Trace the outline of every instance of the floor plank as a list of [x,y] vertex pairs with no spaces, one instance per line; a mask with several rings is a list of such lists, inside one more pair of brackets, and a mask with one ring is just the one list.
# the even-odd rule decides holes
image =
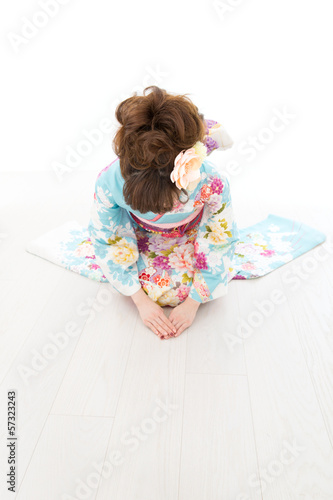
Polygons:
[[56,500],[68,498],[82,498],[83,494],[87,498],[93,499],[97,489],[101,471],[99,467],[102,463],[105,455],[106,447],[112,425],[112,419],[92,417],[51,415],[47,420],[24,479],[17,496],[17,500]]
[[[262,279],[247,283],[240,290],[239,294],[241,315],[248,322],[257,323],[244,341],[244,347],[254,425],[255,438],[259,460],[260,476],[254,479],[257,484],[261,483],[264,500],[279,500],[283,498],[294,500],[304,497],[325,500],[332,498],[333,492],[333,452],[329,437],[295,326],[295,320],[282,287],[277,286],[276,278],[282,271],[276,271]],[[268,301],[272,302],[272,292],[276,288],[285,300],[279,304],[269,306]],[[269,314],[258,314],[259,308],[255,305],[254,300],[263,305],[266,300],[266,310]],[[250,491],[256,486],[248,486]],[[287,455],[288,459],[280,459]]]
[[187,332],[169,341],[160,339],[142,324],[138,323],[131,349],[108,449],[108,454],[119,449],[123,460],[112,476],[101,481],[96,500],[108,500],[112,498],[120,498],[124,500],[163,500],[176,499],[178,494],[178,482],[184,390]]
[[[3,217],[0,229],[8,237],[0,239],[0,256],[5,263],[0,270],[0,438],[4,443],[6,427],[6,392],[11,389],[17,390],[18,412],[17,424],[18,434],[20,499],[35,500],[58,498],[64,493],[74,496],[77,479],[85,480],[92,471],[92,462],[105,460],[104,474],[90,497],[94,500],[177,500],[199,499],[246,500],[330,500],[333,496],[333,400],[332,371],[333,361],[332,326],[333,252],[310,273],[309,266],[313,251],[260,279],[230,282],[228,296],[199,307],[194,324],[178,338],[161,341],[143,324],[130,298],[114,295],[110,301],[100,294],[108,285],[94,282],[25,252],[25,242],[73,218],[83,225],[88,224],[96,172],[70,175],[62,185],[50,175],[38,173],[24,174],[15,180],[16,198],[11,197],[13,174],[2,175],[0,203]],[[271,213],[297,220],[330,234],[333,212],[327,207],[302,203],[282,197],[270,200],[258,178],[260,201],[246,189],[246,177],[235,184],[234,201],[239,227],[251,226]],[[39,352],[50,342],[49,334],[62,332],[69,321],[77,322],[79,333],[25,384],[18,371],[20,365],[31,366],[34,349]],[[308,269],[306,278],[290,281],[294,266]],[[275,289],[285,296],[285,301],[270,306]],[[1,463],[6,464],[6,448],[0,448]],[[6,485],[2,481],[0,496],[7,499]],[[88,321],[91,311],[95,312],[93,319]]]
[[[64,280],[64,276],[68,271],[41,259],[35,256],[31,256],[30,266],[24,271],[19,280],[12,280],[10,288],[1,302],[0,319],[1,351],[0,349],[0,381],[2,381],[17,354],[21,348],[34,325],[38,320],[56,287]],[[32,296],[34,300],[29,300]]]
[[228,293],[225,297],[200,305],[194,323],[189,327],[189,332],[186,369],[187,373],[209,373],[232,374],[245,374],[245,370],[244,355],[242,347],[242,340],[234,346],[234,349],[230,353],[229,344],[230,346],[229,334],[234,332],[238,316],[238,304],[237,297],[238,289],[242,284],[232,280],[228,285]]
[[116,410],[135,327],[138,319],[137,309],[131,298],[118,296],[110,292],[107,284],[101,284],[92,307],[93,313],[88,319],[66,373],[51,411],[51,413],[59,413],[79,415],[114,416]]
[[331,218],[320,212],[311,212],[304,215],[304,220],[313,227],[317,227],[327,235],[327,241],[323,244],[297,259],[296,263],[291,263],[288,284],[284,278],[285,274],[281,272],[281,282],[293,315],[294,322],[307,365],[331,441],[333,446],[333,342],[332,338],[333,324],[333,242],[331,230]]
[[[257,459],[254,439],[250,404],[246,377],[242,376],[207,374],[186,374],[186,380],[180,476],[179,500],[239,499],[240,486],[245,483],[249,475],[257,472]],[[246,499],[251,500],[257,500],[262,499],[260,489],[252,489]]]
[[[2,398],[10,387],[17,391],[18,404],[20,409],[17,423],[20,440],[24,445],[20,447],[20,473],[19,480],[21,481],[32,455],[40,434],[58,391],[66,370],[86,321],[86,317],[77,314],[77,308],[89,298],[94,299],[98,289],[98,283],[86,279],[66,270],[21,348],[14,358],[0,387]],[[5,422],[6,412],[0,414],[0,435],[3,439],[6,427]]]

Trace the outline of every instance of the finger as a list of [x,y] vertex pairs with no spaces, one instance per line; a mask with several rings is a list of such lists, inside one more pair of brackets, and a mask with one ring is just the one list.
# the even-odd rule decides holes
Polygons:
[[166,323],[174,333],[176,332],[176,328],[174,324],[170,318],[169,318],[165,315],[164,314],[164,318],[163,318]]
[[152,331],[154,333],[161,338],[162,334],[159,331],[151,322],[147,320],[146,323],[148,323],[147,325]]
[[178,319],[177,319],[174,324],[175,327],[178,332],[179,327],[184,323],[184,320]]
[[174,337],[175,336],[177,332],[177,329],[174,325],[172,328],[172,332],[169,333],[170,338],[171,337]]
[[178,328],[183,324],[185,320],[182,318],[181,318],[178,317],[173,320],[173,325],[176,330],[177,332],[178,330]]
[[171,337],[167,334],[163,334],[165,333],[161,332],[161,327],[156,321],[152,319],[153,320],[146,320],[147,326],[161,339],[167,339]]
[[160,325],[165,329],[166,329],[168,334],[175,333],[176,333],[176,330],[174,326],[164,314],[163,316],[159,317],[156,318]]
[[172,332],[171,333],[163,336],[163,338],[167,339],[172,338],[176,335]]
[[163,322],[161,322],[161,325],[157,320],[159,319],[157,318],[151,320],[157,330],[159,331],[161,339],[162,338],[166,338],[166,339],[170,337],[169,333],[166,330]]
[[[175,334],[172,332],[168,333],[161,333],[160,336],[161,339],[166,339],[173,338]],[[160,326],[159,326],[160,329],[164,327]]]
[[170,332],[170,330],[165,324],[161,318],[157,317],[156,316],[155,320],[157,324],[160,331],[161,331],[164,336],[168,336]]
[[188,328],[189,325],[186,323],[185,323],[181,324],[181,325],[177,331],[177,334],[176,332],[175,337],[177,337],[187,328]]
[[169,332],[167,330],[163,322],[160,318],[156,317],[158,318],[154,318],[152,321],[155,326],[163,336],[167,336]]

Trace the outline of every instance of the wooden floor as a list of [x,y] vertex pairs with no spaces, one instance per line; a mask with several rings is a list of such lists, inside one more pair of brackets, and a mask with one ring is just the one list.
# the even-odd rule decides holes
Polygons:
[[[0,371],[1,499],[57,500],[333,500],[333,245],[315,258],[313,251],[258,280],[230,282],[228,296],[200,306],[194,324],[177,339],[161,341],[142,323],[135,306],[129,297],[109,294],[108,285],[94,282],[26,252],[25,245],[31,239],[72,219],[87,225],[96,173],[72,173],[63,184],[57,183],[51,174],[15,174],[15,194],[12,188],[14,175],[1,174],[0,275]],[[240,203],[240,193],[235,189],[234,202],[240,227],[252,224],[272,213],[300,220],[321,230],[332,238],[332,213],[325,209],[264,202]],[[8,471],[6,440],[7,391],[17,391],[17,494],[8,493],[4,478]],[[277,289],[282,299],[275,305],[271,298]]]

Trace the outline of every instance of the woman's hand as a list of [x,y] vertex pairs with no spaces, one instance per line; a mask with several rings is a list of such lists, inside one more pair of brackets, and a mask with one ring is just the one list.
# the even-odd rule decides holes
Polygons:
[[146,295],[144,291],[141,289],[137,292],[131,296],[137,307],[141,318],[144,324],[149,327],[152,331],[162,339],[166,338],[170,338],[176,334],[176,328],[167,317],[164,313],[163,308]]
[[172,323],[177,329],[177,333],[173,336],[178,337],[185,329],[191,325],[195,317],[197,311],[199,307],[200,303],[189,297],[187,297],[184,302],[175,307],[169,315],[169,319]]

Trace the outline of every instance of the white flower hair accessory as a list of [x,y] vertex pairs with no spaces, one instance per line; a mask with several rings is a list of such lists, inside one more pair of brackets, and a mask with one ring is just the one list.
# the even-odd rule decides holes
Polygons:
[[201,141],[197,141],[193,147],[189,149],[180,152],[175,159],[174,164],[174,168],[170,175],[171,182],[174,182],[179,189],[186,188],[193,190],[200,180],[200,169],[201,165],[207,156],[207,148]]

